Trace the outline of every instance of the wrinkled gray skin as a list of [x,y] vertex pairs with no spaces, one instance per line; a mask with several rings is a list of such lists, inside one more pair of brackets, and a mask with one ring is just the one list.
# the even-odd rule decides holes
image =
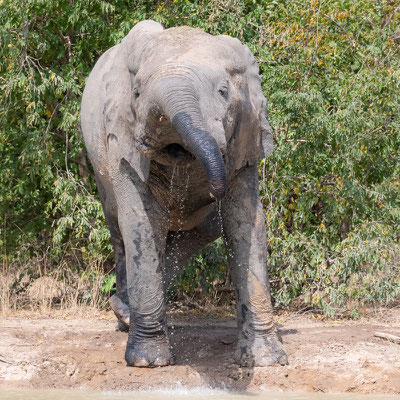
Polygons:
[[101,199],[115,252],[117,281],[117,293],[109,300],[121,327],[130,325],[125,357],[128,365],[146,367],[173,364],[166,325],[165,289],[190,255],[221,236],[222,226],[229,256],[229,264],[236,295],[239,336],[235,358],[242,366],[261,366],[287,363],[286,356],[277,337],[273,321],[266,261],[266,234],[262,209],[258,194],[257,158],[266,156],[272,149],[271,132],[265,116],[266,103],[261,90],[258,68],[251,52],[236,39],[226,36],[212,36],[199,30],[186,27],[167,29],[153,21],[144,21],[137,24],[120,44],[108,50],[97,62],[88,80],[82,99],[81,121],[84,138],[95,173]]

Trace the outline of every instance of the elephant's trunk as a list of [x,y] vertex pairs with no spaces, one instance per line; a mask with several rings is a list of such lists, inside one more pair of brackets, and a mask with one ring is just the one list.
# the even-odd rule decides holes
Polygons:
[[190,84],[183,88],[181,78],[178,84],[169,86],[168,88],[163,87],[161,106],[162,114],[164,112],[183,142],[184,147],[194,155],[201,163],[206,173],[210,188],[210,192],[218,201],[224,197],[226,189],[226,173],[223,159],[216,140],[210,135],[200,111],[200,106],[195,91]]

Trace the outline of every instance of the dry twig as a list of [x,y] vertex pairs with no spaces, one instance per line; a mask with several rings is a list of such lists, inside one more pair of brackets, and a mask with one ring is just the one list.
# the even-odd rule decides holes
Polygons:
[[375,332],[374,335],[376,337],[378,337],[395,343],[400,344],[400,336],[398,336],[391,334],[383,332]]

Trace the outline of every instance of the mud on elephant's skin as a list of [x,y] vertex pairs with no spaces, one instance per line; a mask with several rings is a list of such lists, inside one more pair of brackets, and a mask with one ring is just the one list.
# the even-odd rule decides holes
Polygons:
[[130,326],[125,357],[130,366],[161,366],[174,363],[166,326],[165,289],[188,258],[202,247],[219,237],[223,228],[229,255],[229,264],[236,295],[239,338],[235,355],[237,362],[244,366],[261,366],[288,362],[277,336],[273,321],[266,261],[266,235],[261,204],[258,195],[257,159],[272,152],[272,137],[266,117],[266,102],[262,93],[257,64],[248,48],[230,36],[212,36],[200,30],[186,27],[166,29],[154,21],[144,21],[137,24],[121,42],[101,56],[90,75],[82,99],[81,119],[83,135],[95,175],[116,258],[117,292],[111,299],[111,305],[118,318],[121,328]]

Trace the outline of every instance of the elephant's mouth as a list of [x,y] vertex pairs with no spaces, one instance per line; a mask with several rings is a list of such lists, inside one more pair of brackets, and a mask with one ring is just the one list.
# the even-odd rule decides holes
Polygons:
[[168,157],[174,164],[186,164],[194,160],[195,156],[184,148],[181,144],[177,143],[171,143],[162,149],[161,152],[164,157]]

